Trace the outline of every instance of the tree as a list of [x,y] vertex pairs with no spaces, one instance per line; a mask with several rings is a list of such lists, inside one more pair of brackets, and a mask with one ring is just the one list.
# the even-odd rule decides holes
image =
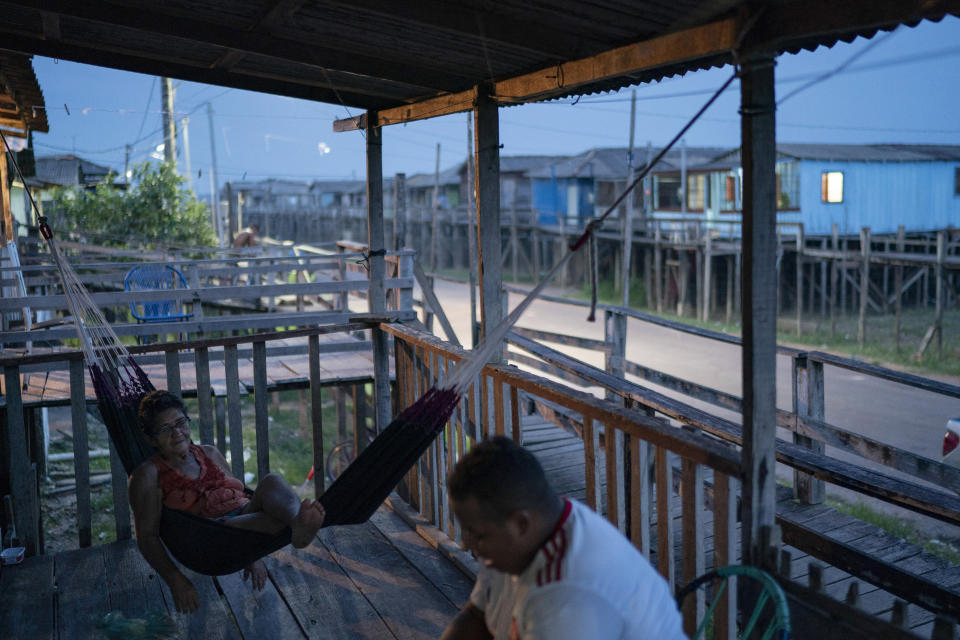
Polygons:
[[58,189],[54,195],[57,223],[61,229],[96,239],[96,243],[110,246],[171,246],[190,247],[215,246],[215,236],[211,227],[209,210],[205,203],[198,202],[193,194],[184,188],[185,179],[177,174],[170,163],[144,163],[134,166],[130,186],[126,189],[115,186],[113,173],[92,191],[69,188]]

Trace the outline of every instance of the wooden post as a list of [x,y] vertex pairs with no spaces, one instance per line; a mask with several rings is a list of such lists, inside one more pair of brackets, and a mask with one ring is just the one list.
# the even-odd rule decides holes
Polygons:
[[236,478],[244,479],[244,471],[242,425],[240,399],[240,388],[238,364],[238,350],[236,345],[225,345],[224,350],[224,366],[227,391],[227,428],[230,435],[230,457],[231,471]]
[[[491,94],[492,88],[488,86],[478,87],[477,103],[474,110],[475,140],[476,191],[477,197],[476,208],[479,242],[479,261],[481,326],[480,331],[481,338],[502,320],[502,276],[499,174],[499,135],[498,106]],[[499,362],[502,358],[502,353],[495,353],[491,358],[491,362]]]
[[[820,258],[820,287],[821,291],[820,302],[820,314],[822,319],[827,319],[827,295],[828,277],[827,275],[829,262],[829,258]],[[825,250],[828,246],[826,237],[822,237],[820,244],[821,250]]]
[[439,198],[439,169],[440,161],[441,145],[438,141],[436,148],[435,171],[432,204],[431,226],[430,233],[430,267],[431,271],[436,271],[438,265],[437,258],[437,241],[439,221],[438,220]]
[[254,394],[255,414],[255,426],[257,457],[257,480],[258,484],[270,472],[269,457],[269,438],[268,401],[266,361],[266,347],[265,342],[261,340],[253,343]]
[[[809,418],[820,421],[825,420],[823,363],[808,360],[807,355],[802,353],[795,356],[793,362],[793,410],[798,419]],[[821,504],[824,499],[824,482],[808,474],[794,469],[794,497],[805,504]],[[793,435],[794,442],[814,451],[822,454],[826,448],[823,442],[803,435],[795,431]]]
[[655,226],[654,237],[654,285],[656,300],[656,308],[658,313],[662,313],[664,305],[663,298],[663,258],[661,244],[661,226],[659,220],[654,221]]
[[803,268],[804,260],[803,256],[805,244],[804,231],[802,224],[799,224],[797,228],[796,243],[796,332],[798,336],[802,336],[803,293]]
[[199,347],[194,350],[195,362],[195,369],[197,389],[198,407],[199,437],[202,444],[214,444],[214,425],[209,364],[209,350],[205,347]]
[[[903,279],[904,269],[902,264],[897,264],[895,272],[895,328],[894,326],[896,350],[899,354],[901,347],[901,331],[902,309]],[[901,224],[898,228],[896,246],[897,253],[902,254],[905,250],[905,227]]]
[[[385,231],[383,213],[382,140],[382,132],[378,124],[376,112],[368,112],[366,136],[367,184],[367,244],[370,252],[368,306],[372,314],[386,314],[385,266]],[[389,355],[388,335],[376,326],[371,332],[373,350],[375,423],[378,434],[391,422]]]
[[407,215],[405,173],[396,173],[394,180],[394,250],[400,250],[402,247],[409,246],[409,240],[407,236],[407,228],[406,219]]
[[768,555],[760,542],[760,528],[775,524],[776,335],[777,289],[776,270],[770,268],[777,258],[775,172],[776,151],[775,136],[774,57],[765,54],[755,56],[743,63],[741,75],[741,126],[743,178],[743,242],[745,262],[743,269],[743,345],[742,350],[743,430],[742,563],[761,565]]
[[944,281],[944,264],[946,253],[946,242],[945,231],[937,231],[936,242],[935,305],[935,325],[936,341],[938,356],[943,356],[943,330],[944,296],[945,292]]
[[869,297],[869,281],[870,253],[871,235],[869,226],[861,229],[860,237],[861,251],[861,272],[859,306],[858,335],[858,344],[862,349],[866,341],[866,314]]
[[733,315],[734,301],[734,289],[735,285],[734,260],[734,256],[726,256],[726,297],[725,320],[727,324],[731,323]]
[[830,307],[830,328],[831,337],[835,336],[836,332],[837,314],[839,275],[839,262],[843,259],[839,252],[839,248],[838,227],[837,223],[832,223],[832,245],[834,256],[831,265]]
[[40,553],[40,539],[38,523],[38,506],[37,483],[30,462],[26,437],[26,429],[21,391],[21,380],[19,366],[5,366],[5,382],[7,429],[7,468],[10,474],[10,487],[14,509],[14,519],[21,543],[26,549],[26,553],[31,556]]
[[89,479],[90,475],[88,434],[83,359],[70,359],[69,368],[72,430],[74,453],[74,467],[76,483],[76,509],[79,546],[82,548],[92,546],[92,523],[91,500]]
[[326,470],[324,466],[325,462],[323,436],[323,422],[320,366],[319,361],[319,339],[317,335],[311,335],[308,339],[308,354],[310,381],[310,406],[313,448],[314,488],[316,499],[324,492]]
[[715,302],[715,291],[713,287],[712,256],[712,237],[709,229],[707,229],[704,241],[703,262],[703,304],[701,320],[707,323],[710,319],[710,312]]

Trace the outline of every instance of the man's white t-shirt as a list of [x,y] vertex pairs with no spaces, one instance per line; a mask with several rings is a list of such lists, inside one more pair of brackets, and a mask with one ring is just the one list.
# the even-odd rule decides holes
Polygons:
[[554,531],[522,574],[515,576],[482,566],[470,598],[473,605],[484,612],[487,628],[496,640],[573,640],[638,639],[677,640],[685,638],[679,611],[666,582],[624,536],[606,520],[581,503],[566,498],[563,514]]

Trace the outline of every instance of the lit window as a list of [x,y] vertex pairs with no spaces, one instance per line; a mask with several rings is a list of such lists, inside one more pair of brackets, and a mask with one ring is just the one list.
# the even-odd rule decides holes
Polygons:
[[706,174],[695,174],[687,176],[687,209],[695,211],[700,211],[704,210],[706,201]]
[[833,171],[835,172],[826,172],[822,173],[821,187],[822,195],[822,201],[828,203],[839,203],[843,202],[843,172]]

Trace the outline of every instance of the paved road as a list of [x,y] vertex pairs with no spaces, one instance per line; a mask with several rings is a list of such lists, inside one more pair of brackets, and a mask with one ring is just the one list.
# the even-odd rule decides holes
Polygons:
[[[938,461],[947,418],[960,415],[960,401],[849,371],[827,366],[825,371],[826,383],[826,420],[833,424]],[[628,319],[627,358],[635,362],[736,395],[741,395],[741,368],[739,347],[679,332],[633,319]],[[598,339],[603,339],[603,322],[588,323],[586,309],[537,300],[517,323],[522,326]],[[465,343],[469,342],[469,288],[465,285],[437,279],[435,290],[459,338]],[[784,409],[791,409],[791,363],[789,357],[777,356],[777,405]],[[602,366],[602,356],[576,348],[561,347],[566,351],[591,364]],[[740,415],[707,405],[696,405],[739,423]],[[862,458],[828,448],[830,455],[859,464],[865,464]],[[781,468],[777,473],[787,479],[792,475],[789,469]],[[511,309],[520,300],[518,295],[510,294]],[[944,534],[960,538],[960,528]],[[788,431],[780,430],[779,438],[790,438]],[[849,499],[849,492],[832,491]]]

